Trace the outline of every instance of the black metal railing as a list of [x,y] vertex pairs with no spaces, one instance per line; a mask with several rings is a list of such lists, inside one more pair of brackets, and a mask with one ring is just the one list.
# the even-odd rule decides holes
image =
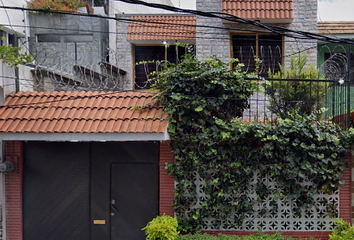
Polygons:
[[278,117],[285,117],[289,114],[296,112],[301,115],[308,115],[312,113],[316,113],[319,119],[329,119],[341,124],[346,127],[350,125],[350,119],[351,106],[354,106],[354,98],[350,98],[354,95],[354,85],[349,81],[341,79],[339,80],[317,80],[295,79],[268,79],[266,80],[257,80],[256,83],[259,87],[260,91],[255,92],[249,99],[249,108],[245,109],[243,116],[243,120],[273,120]]

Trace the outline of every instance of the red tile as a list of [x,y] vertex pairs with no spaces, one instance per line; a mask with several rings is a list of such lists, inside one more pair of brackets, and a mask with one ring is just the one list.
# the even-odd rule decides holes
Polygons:
[[178,25],[166,27],[167,26],[163,24],[149,23],[142,23],[130,21],[129,25],[128,34],[127,40],[176,40],[177,37],[179,41],[180,40],[192,40],[196,38],[196,30],[195,26],[196,22],[196,16],[134,16],[130,18],[133,20],[142,20],[154,22],[166,23],[187,24],[192,26],[182,26]]
[[293,9],[292,0],[267,0],[269,1],[261,0],[252,0],[254,1],[246,0],[223,0],[222,9],[224,13],[235,15],[242,18],[253,19],[277,19],[280,15],[285,17],[281,19],[292,19],[292,15]]
[[[0,110],[0,132],[6,132],[59,133],[91,133],[100,132],[111,133],[115,132],[119,133],[128,132],[142,133],[144,132],[155,131],[163,133],[166,129],[167,123],[159,120],[167,117],[162,112],[161,106],[156,105],[142,110],[133,110],[132,106],[143,105],[152,101],[153,93],[131,92],[48,92],[43,93],[33,92],[20,92],[11,94],[6,101],[4,106]],[[9,104],[17,106],[20,102],[22,107],[10,107]],[[159,119],[152,125],[151,123],[153,119]],[[67,100],[72,97],[77,100]],[[47,101],[51,101],[50,105]]]

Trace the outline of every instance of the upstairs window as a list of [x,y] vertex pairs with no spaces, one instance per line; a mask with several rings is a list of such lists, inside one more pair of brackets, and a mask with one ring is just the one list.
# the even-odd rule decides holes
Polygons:
[[15,34],[11,34],[7,32],[0,30],[0,45],[11,45],[15,47],[19,46],[17,36]]
[[151,63],[147,63],[135,65],[135,74],[134,89],[146,89],[150,88],[152,83],[148,80],[153,77],[149,73],[157,72],[162,70],[162,65],[166,63],[178,63],[181,59],[183,55],[187,53],[187,49],[186,48],[174,45],[161,45],[157,46],[135,46],[135,63],[138,63],[146,61]]
[[282,64],[283,48],[283,37],[279,35],[261,34],[241,34],[237,35],[232,35],[232,50],[233,58],[237,58],[242,63],[245,65],[244,70],[248,72],[252,72],[256,70],[255,62],[255,58],[259,58],[262,62],[259,67],[258,73],[263,77],[267,77],[270,69],[273,73],[279,71],[279,64]]

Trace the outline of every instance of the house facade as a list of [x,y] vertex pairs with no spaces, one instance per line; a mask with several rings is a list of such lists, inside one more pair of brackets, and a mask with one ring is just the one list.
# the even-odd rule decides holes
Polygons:
[[[34,26],[44,24],[34,32],[29,34],[33,47],[38,49],[38,61],[43,60],[31,73],[40,78],[42,88],[31,88],[32,92],[19,92],[10,94],[0,111],[0,134],[4,147],[4,161],[15,164],[15,170],[2,174],[7,183],[3,186],[6,192],[6,239],[11,240],[53,239],[98,240],[118,239],[131,240],[145,239],[141,230],[154,216],[165,214],[173,215],[172,202],[174,198],[174,177],[166,174],[166,164],[175,161],[168,145],[167,118],[158,104],[141,110],[132,107],[153,103],[153,95],[144,90],[149,88],[149,74],[153,71],[158,71],[165,62],[177,63],[188,50],[174,44],[178,42],[190,44],[196,56],[202,60],[214,55],[225,61],[235,57],[245,64],[249,71],[254,70],[254,55],[263,60],[261,68],[265,74],[269,69],[276,71],[278,63],[289,65],[288,56],[304,50],[313,64],[317,61],[316,42],[295,39],[273,34],[245,23],[234,23],[226,19],[212,19],[193,15],[152,12],[143,15],[140,8],[127,8],[123,7],[112,15],[124,20],[115,21],[87,20],[83,15],[77,22],[63,17],[51,22],[40,21],[41,16],[32,16]],[[301,31],[316,32],[317,1],[293,0],[254,1],[232,0],[197,0],[197,10],[235,15],[262,23]],[[291,236],[328,239],[328,234],[333,228],[333,219],[319,219],[320,212],[302,219],[294,218],[288,205],[283,207],[277,219],[257,219],[267,232],[281,231]],[[349,222],[352,217],[351,158],[348,154],[347,160],[349,167],[344,173],[345,184],[337,194],[325,197],[336,203],[338,216]],[[220,233],[244,235],[258,231],[253,228],[225,229],[207,228],[203,230],[214,234]],[[45,28],[66,28],[62,31],[45,32]],[[58,58],[59,52],[67,52],[71,58]],[[80,48],[85,55],[74,55]],[[147,60],[155,63],[135,64]],[[73,31],[68,33],[67,25],[71,25]],[[58,59],[64,63],[60,66],[56,66]],[[65,86],[55,86],[56,80]],[[104,53],[107,45],[110,51]],[[160,2],[170,4],[169,0]],[[115,81],[119,86],[111,84]],[[253,112],[247,117],[252,118]],[[86,90],[81,92],[72,90]]]
[[173,176],[167,176],[165,166],[167,162],[173,162],[172,154],[168,147],[167,122],[166,115],[158,105],[140,110],[131,108],[151,103],[154,94],[135,92],[21,92],[10,94],[0,113],[2,138],[5,142],[5,161],[14,163],[15,169],[5,174],[7,213],[6,223],[7,239],[15,240],[30,239],[80,239],[84,240],[93,239],[144,239],[144,232],[140,230],[154,217],[160,213],[173,214],[171,203],[173,199]]
[[[176,15],[150,15],[135,14],[130,17],[132,22],[128,23],[117,22],[117,29],[117,47],[120,65],[127,73],[132,82],[132,89],[141,87],[141,79],[139,71],[135,64],[145,57],[148,47],[166,45],[170,48],[178,41],[195,45],[195,53],[199,59],[204,60],[214,55],[226,62],[233,58],[237,58],[240,62],[245,64],[245,70],[252,72],[255,68],[255,57],[263,60],[258,71],[263,76],[267,76],[269,70],[276,72],[279,68],[278,64],[290,65],[289,57],[299,52],[305,52],[309,59],[309,64],[315,64],[317,60],[317,42],[313,40],[303,40],[296,38],[285,37],[280,34],[272,33],[261,27],[257,27],[253,24],[237,23],[224,19],[180,14]],[[270,1],[256,0],[251,2],[244,0],[208,0],[206,1],[197,1],[197,10],[208,12],[222,12],[222,16],[235,15],[241,18],[253,20],[257,23],[266,24],[296,31],[317,33],[317,1],[274,0]],[[150,56],[145,60],[171,61],[168,53],[164,58],[162,49],[156,56]],[[156,66],[145,67],[145,75],[156,70]],[[196,28],[178,25],[177,23],[191,25],[196,22]],[[162,22],[177,24],[175,26],[165,27]],[[158,49],[149,51],[158,52]],[[117,14],[118,18],[124,16]],[[140,23],[136,20],[145,21]]]
[[[330,94],[332,99],[343,99],[345,106],[350,100],[350,105],[353,106],[354,102],[352,97],[354,93],[353,86],[354,74],[354,46],[343,43],[328,43],[321,41],[319,41],[317,46],[318,56],[317,66],[322,77],[325,77],[333,82],[332,92]],[[318,22],[318,34],[328,37],[335,38],[339,40],[344,39],[353,39],[354,35],[354,22],[350,21],[341,21],[335,22]],[[343,95],[340,91],[340,88],[343,87],[343,83],[346,83],[349,87],[348,94]],[[335,115],[343,114],[349,110],[338,107],[336,108],[340,109]]]
[[[354,51],[353,47],[348,44],[329,43],[319,42],[318,45],[318,61],[317,65],[323,75],[325,75],[329,78],[337,80],[342,79],[353,81],[354,79],[353,73],[354,65]],[[343,21],[339,22],[318,22],[318,34],[339,39],[352,39],[354,36],[354,22],[348,21]]]

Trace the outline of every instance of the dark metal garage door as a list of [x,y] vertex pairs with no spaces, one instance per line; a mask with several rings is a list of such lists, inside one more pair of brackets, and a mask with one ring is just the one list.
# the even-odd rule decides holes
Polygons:
[[144,234],[140,229],[158,213],[158,143],[148,142],[110,142],[102,143],[36,142],[26,142],[25,147],[24,174],[24,240],[31,240],[82,240],[145,240]]

